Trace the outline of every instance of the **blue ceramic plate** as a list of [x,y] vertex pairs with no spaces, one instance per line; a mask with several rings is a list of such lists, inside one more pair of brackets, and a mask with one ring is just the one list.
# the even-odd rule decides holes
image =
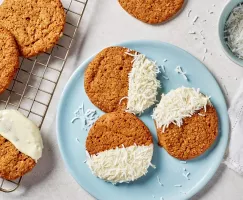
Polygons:
[[[155,151],[153,158],[152,163],[156,165],[157,169],[149,169],[149,173],[144,177],[133,183],[127,184],[121,184],[116,186],[105,182],[93,176],[87,165],[82,162],[86,159],[85,150],[85,142],[88,132],[81,129],[81,121],[71,122],[78,107],[84,102],[85,109],[90,108],[96,109],[101,116],[103,112],[99,110],[91,103],[84,91],[84,73],[85,69],[93,57],[85,61],[74,73],[68,82],[62,95],[57,115],[57,127],[59,147],[63,158],[69,171],[79,184],[92,195],[99,200],[150,200],[164,198],[164,200],[176,200],[187,199],[191,197],[201,190],[213,176],[221,162],[228,142],[229,125],[226,105],[224,97],[218,84],[214,78],[204,65],[193,56],[178,47],[168,44],[156,41],[133,41],[120,44],[120,46],[124,46],[142,53],[151,59],[156,60],[159,65],[165,65],[166,73],[170,80],[163,79],[161,73],[159,76],[163,84],[161,91],[166,93],[172,89],[182,86],[200,88],[204,94],[212,96],[212,101],[218,112],[220,124],[220,133],[217,141],[213,147],[201,157],[183,164],[178,160],[168,155],[165,150],[157,146],[156,130],[150,116],[151,110],[145,113],[141,118],[149,128],[154,137]],[[189,80],[188,82],[174,71],[177,65],[180,65],[187,73]],[[190,180],[188,180],[182,175],[185,167],[190,174]],[[157,176],[161,179],[163,186],[158,183]],[[178,184],[183,187],[174,187]],[[163,62],[165,58],[168,62]]]

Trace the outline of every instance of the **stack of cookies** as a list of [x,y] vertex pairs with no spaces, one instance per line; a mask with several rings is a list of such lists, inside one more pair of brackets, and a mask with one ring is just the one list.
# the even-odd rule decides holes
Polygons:
[[[0,51],[0,93],[3,93],[8,87],[15,75],[19,67],[19,56],[26,58],[38,55],[40,53],[48,51],[49,49],[53,47],[62,35],[65,23],[65,12],[60,0],[38,0],[34,1],[30,0],[5,0],[0,6]],[[31,170],[35,165],[37,161],[41,156],[43,146],[41,137],[38,129],[32,122],[17,111],[11,110],[0,111],[0,177],[10,180],[13,180],[20,177]]]
[[53,47],[62,35],[65,23],[65,13],[60,0],[39,0],[35,1],[27,0],[5,0],[0,7],[0,43],[1,47],[0,52],[1,63],[0,64],[0,75],[1,79],[0,86],[0,93],[5,91],[13,78],[19,66],[19,55],[27,58],[38,55],[40,53],[48,51],[49,49]]
[[[141,115],[146,110],[150,108],[158,102],[156,98],[160,87],[160,82],[157,78],[157,75],[160,71],[154,62],[141,53],[122,47],[108,47],[100,52],[90,63],[85,72],[84,85],[86,93],[92,103],[106,113],[98,119],[90,129],[86,142],[86,147],[88,159],[87,163],[93,174],[99,178],[114,184],[133,181],[146,174],[151,163],[154,148],[152,136],[149,130],[141,120],[136,115]],[[216,139],[218,134],[218,120],[217,113],[210,100],[210,98],[202,94],[199,89],[181,87],[162,95],[160,101],[153,110],[152,118],[156,126],[159,145],[165,149],[170,155],[180,160],[187,160],[195,158],[201,155],[212,146]]]

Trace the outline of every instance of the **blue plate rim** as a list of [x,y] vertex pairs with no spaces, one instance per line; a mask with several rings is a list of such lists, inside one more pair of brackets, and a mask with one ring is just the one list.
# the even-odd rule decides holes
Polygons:
[[[78,76],[79,72],[82,68],[86,67],[87,65],[100,51],[98,51],[98,52],[89,57],[83,62],[81,63],[77,69],[76,69],[68,80],[66,84],[60,97],[60,100],[57,109],[56,125],[57,137],[58,144],[62,159],[63,159],[65,166],[68,170],[69,172],[78,184],[87,192],[92,196],[95,198],[97,198],[92,195],[92,191],[84,185],[79,183],[78,179],[76,177],[74,172],[71,167],[67,164],[68,162],[67,158],[65,157],[64,148],[63,150],[61,145],[60,128],[60,121],[59,119],[61,115],[61,110],[66,92],[68,91],[73,79],[77,76]],[[229,123],[229,119],[228,115],[224,117],[226,117],[227,121],[226,129],[227,133],[226,137],[227,137],[222,144],[223,146],[224,151],[220,157],[220,158],[216,164],[215,162],[215,166],[210,172],[203,180],[196,190],[194,190],[188,194],[184,195],[184,199],[183,197],[182,200],[190,199],[203,189],[212,178],[214,176],[223,160],[227,147],[229,139],[229,132],[230,128]],[[204,64],[190,53],[183,49],[175,45],[157,40],[133,40],[129,41],[123,42],[110,46],[122,46],[126,47],[130,44],[140,44],[142,43],[151,45],[152,44],[158,44],[171,46],[189,55],[194,59],[201,63],[201,64],[205,66],[206,70],[207,70],[214,81],[219,87],[221,93],[223,97],[224,110],[227,114],[227,106],[224,94],[220,86],[215,78],[206,66],[205,64]]]

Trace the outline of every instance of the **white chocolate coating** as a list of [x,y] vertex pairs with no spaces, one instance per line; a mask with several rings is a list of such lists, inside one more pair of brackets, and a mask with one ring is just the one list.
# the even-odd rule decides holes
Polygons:
[[37,161],[42,155],[43,144],[39,129],[38,128],[33,122],[26,118],[26,117],[16,110],[1,110],[0,113],[0,133],[3,137],[9,141],[21,152],[35,160],[37,163]]

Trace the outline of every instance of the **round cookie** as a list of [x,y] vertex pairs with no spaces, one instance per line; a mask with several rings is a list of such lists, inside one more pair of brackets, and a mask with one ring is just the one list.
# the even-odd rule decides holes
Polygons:
[[0,177],[1,177],[7,180],[14,180],[22,176],[33,169],[34,168],[36,164],[35,160],[34,160],[28,156],[22,153],[10,142],[0,135]]
[[100,117],[90,129],[86,142],[86,149],[89,157],[87,163],[93,174],[100,178],[113,184],[133,181],[146,174],[147,170],[151,163],[153,152],[153,141],[149,130],[142,121],[132,114],[123,112],[114,112],[112,113],[108,113]]
[[52,48],[61,36],[64,28],[65,20],[65,13],[62,5],[60,0],[38,0],[34,1],[30,0],[4,0],[3,4],[0,7],[0,24],[10,31],[14,36],[16,40],[19,47],[20,52],[23,57],[31,57],[37,55],[38,53],[45,52]]
[[146,23],[152,24],[156,24],[164,22],[171,18],[178,13],[178,12],[182,7],[184,3],[184,0],[119,0],[119,2],[123,9],[127,11],[129,14],[142,21]]
[[[122,98],[128,96],[128,89],[129,85],[128,80],[128,75],[132,68],[132,62],[134,58],[131,56],[126,54],[128,48],[118,47],[108,47],[100,52],[91,62],[88,66],[85,72],[84,85],[86,93],[93,104],[105,112],[113,112],[126,107],[126,103],[125,99],[120,105],[119,103]],[[134,51],[129,53],[135,53]]]
[[218,120],[217,113],[214,107],[208,105],[205,112],[204,108],[197,112],[191,116],[183,119],[183,125],[180,127],[172,123],[167,127],[163,133],[162,128],[157,128],[157,132],[159,143],[159,145],[164,147],[167,152],[172,156],[178,159],[182,160],[186,160],[195,158],[199,156],[209,149],[215,141],[218,135]]
[[0,53],[0,61],[1,59],[0,66],[0,93],[2,93],[7,89],[15,74],[19,66],[19,53],[17,45],[13,36],[9,31],[2,27],[0,27],[0,48],[1,46]]
[[86,149],[90,155],[92,155],[106,150],[113,149],[117,147],[128,147],[134,145],[134,144],[139,145],[144,145],[148,146],[153,142],[151,134],[149,130],[142,121],[132,114],[124,112],[114,112],[112,113],[108,113],[100,117],[91,128],[88,135],[86,142]]
[[9,180],[13,180],[18,178],[22,176],[33,169],[36,164],[38,159],[41,158],[42,154],[43,144],[39,129],[32,121],[28,119],[22,114],[16,110],[1,110],[0,113],[0,177]]
[[159,103],[154,110],[152,116],[155,121],[157,132],[158,137],[159,145],[164,147],[167,152],[174,157],[182,160],[186,160],[195,158],[199,156],[209,149],[216,139],[218,134],[218,120],[217,113],[215,109],[212,105],[210,101],[210,97],[205,95],[201,93],[199,87],[198,89],[186,87],[181,87],[174,90],[172,90],[166,94],[162,94],[161,99]]

